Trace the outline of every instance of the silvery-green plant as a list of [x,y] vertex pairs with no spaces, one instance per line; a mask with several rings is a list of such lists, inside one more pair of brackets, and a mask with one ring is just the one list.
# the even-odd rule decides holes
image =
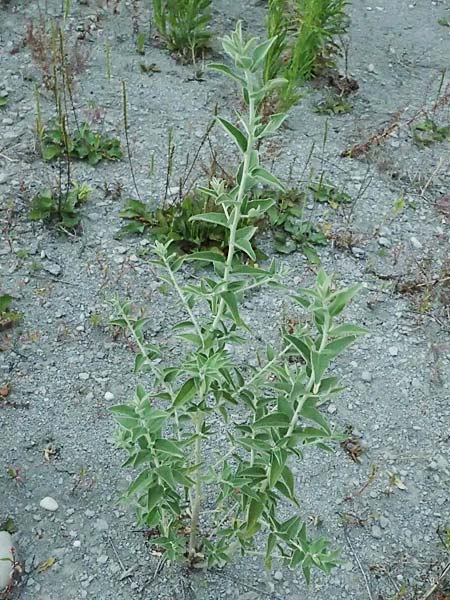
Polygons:
[[[325,449],[338,438],[318,408],[341,389],[338,379],[327,372],[333,360],[363,333],[363,328],[335,322],[357,290],[357,286],[335,290],[331,279],[323,270],[318,273],[314,288],[298,290],[291,299],[305,314],[302,326],[292,333],[284,332],[277,348],[269,345],[257,359],[258,367],[243,364],[232,351],[234,346],[246,343],[250,330],[239,312],[239,303],[248,291],[267,284],[282,287],[273,263],[266,270],[234,259],[238,250],[255,259],[252,243],[255,227],[239,226],[243,218],[266,213],[274,201],[251,196],[256,185],[284,189],[280,181],[260,164],[258,143],[278,129],[285,115],[274,115],[264,125],[258,115],[259,105],[267,92],[262,75],[263,63],[273,39],[259,44],[253,39],[245,42],[239,24],[234,32],[223,39],[223,46],[234,66],[210,65],[233,79],[241,89],[247,111],[237,114],[238,126],[220,116],[217,120],[237,146],[241,159],[236,176],[237,185],[230,191],[220,179],[204,190],[224,210],[195,216],[191,218],[216,223],[228,230],[228,255],[204,250],[183,258],[171,251],[170,244],[155,243],[154,249],[162,280],[171,287],[187,317],[172,328],[179,358],[171,364],[166,347],[149,343],[144,333],[148,320],[134,315],[131,302],[115,302],[116,315],[112,323],[129,331],[138,349],[134,372],[144,374],[149,386],[138,385],[133,402],[114,406],[111,410],[118,424],[120,444],[130,455],[123,465],[139,472],[124,494],[126,499],[135,503],[139,522],[149,528],[152,543],[164,552],[167,560],[181,560],[193,565],[222,566],[236,554],[257,553],[256,536],[265,536],[265,564],[276,558],[291,567],[300,567],[308,581],[313,567],[329,572],[339,559],[324,538],[310,539],[300,514],[292,467],[309,445]],[[186,285],[178,273],[186,261],[199,261],[215,272]]]

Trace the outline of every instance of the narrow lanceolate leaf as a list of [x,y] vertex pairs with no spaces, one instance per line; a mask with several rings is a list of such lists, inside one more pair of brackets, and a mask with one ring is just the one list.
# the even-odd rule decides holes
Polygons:
[[263,62],[267,54],[274,43],[277,37],[273,37],[258,45],[254,48],[252,57],[253,61],[252,70],[254,72],[258,69]]
[[279,180],[279,179],[270,173],[265,169],[261,167],[254,168],[251,173],[251,176],[258,181],[262,183],[270,186],[281,191],[284,191],[284,187]]
[[140,473],[130,485],[127,490],[127,494],[130,495],[141,491],[147,487],[151,483],[152,479],[152,474],[149,468]]
[[360,285],[355,285],[340,291],[333,294],[331,298],[331,302],[329,310],[332,317],[336,316],[341,313],[344,308],[345,308],[352,298],[356,295],[360,288]]
[[338,338],[327,344],[325,351],[332,360],[334,358],[342,352],[349,346],[355,342],[357,338],[354,336],[348,336],[344,337]]
[[225,227],[229,228],[228,219],[224,213],[215,213],[211,212],[211,213],[200,214],[190,217],[189,221],[202,221],[219,225]]
[[178,446],[177,444],[171,441],[166,439],[160,438],[155,441],[154,447],[157,451],[168,454],[175,457],[179,458],[183,458],[184,455],[182,450]]
[[238,325],[243,325],[243,322],[241,318],[239,313],[237,301],[234,293],[230,292],[225,292],[221,294],[221,297],[224,301],[230,312],[234,321]]
[[330,337],[334,337],[357,336],[365,335],[369,333],[369,331],[367,328],[350,324],[343,324],[332,328],[329,334]]
[[198,251],[200,252],[193,253],[186,257],[186,260],[195,260],[216,263],[225,263],[225,259],[223,255],[218,252],[210,251]]
[[155,485],[150,488],[148,492],[146,509],[150,512],[158,503],[161,498],[163,497],[164,493],[164,488],[159,485]]
[[243,79],[236,73],[230,68],[224,65],[215,63],[210,63],[208,66],[210,69],[221,72],[227,75],[228,76],[241,84],[245,83]]
[[231,123],[225,119],[221,117],[217,117],[218,122],[220,123],[225,130],[234,140],[242,152],[246,152],[248,143],[247,139],[241,130],[240,130]]
[[254,261],[256,261],[256,255],[252,247],[250,242],[246,239],[242,238],[244,239],[236,240],[235,243],[236,247],[240,250],[244,252]]
[[278,481],[281,475],[284,465],[283,463],[279,461],[278,457],[274,454],[272,454],[270,467],[269,474],[269,486],[272,488]]
[[302,357],[307,364],[309,364],[311,359],[311,350],[303,340],[298,337],[291,335],[285,335],[284,337],[298,352]]
[[331,359],[329,354],[324,352],[318,352],[314,350],[311,353],[311,363],[313,371],[314,377],[314,384],[317,385],[321,380],[323,375],[327,369],[330,363]]
[[184,383],[178,392],[173,403],[172,408],[178,408],[193,399],[196,393],[196,386],[195,381],[192,377]]
[[289,426],[291,420],[284,414],[279,412],[275,412],[261,418],[254,423],[253,426],[256,429],[263,428],[278,427],[282,427]]
[[274,134],[280,127],[283,123],[287,117],[287,115],[282,113],[278,113],[271,116],[268,122],[257,135],[258,139],[261,139],[270,135]]

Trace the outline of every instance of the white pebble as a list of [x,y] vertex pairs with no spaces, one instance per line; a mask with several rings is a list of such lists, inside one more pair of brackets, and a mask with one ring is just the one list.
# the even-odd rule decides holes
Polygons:
[[11,549],[13,545],[11,535],[6,531],[1,531],[0,534],[0,592],[7,587],[11,580],[13,557]]
[[410,239],[410,241],[412,245],[415,249],[422,249],[422,243],[414,236],[413,235]]
[[104,398],[106,401],[110,401],[114,400],[114,394],[112,392],[108,391],[104,393]]
[[47,511],[54,512],[58,509],[58,503],[53,498],[48,496],[48,497],[43,498],[40,502],[40,507]]

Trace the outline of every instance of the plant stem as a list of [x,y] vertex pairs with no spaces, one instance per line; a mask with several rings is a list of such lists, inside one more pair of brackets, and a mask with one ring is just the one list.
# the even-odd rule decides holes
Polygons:
[[[246,81],[248,93],[248,132],[247,145],[244,156],[244,160],[240,184],[236,201],[234,208],[234,214],[230,232],[228,251],[224,274],[222,280],[227,286],[231,272],[233,259],[235,252],[236,235],[241,217],[241,210],[243,201],[245,196],[252,152],[254,148],[255,112],[255,100],[253,96],[253,82],[250,74],[246,72]],[[213,324],[211,329],[216,329],[223,315],[225,307],[225,300],[221,298]]]
[[168,273],[173,286],[181,300],[186,310],[187,311],[196,331],[197,335],[201,338],[202,342],[202,346],[204,346],[204,342],[202,333],[201,328],[187,301],[187,300],[175,277],[173,272],[167,259],[164,255],[162,258],[166,269]]
[[[189,540],[189,546],[188,553],[191,558],[195,556],[199,517],[201,505],[202,491],[201,471],[200,466],[196,467],[194,493],[191,499],[191,528]],[[204,415],[200,412],[195,416],[196,422],[196,432],[197,438],[195,443],[194,456],[194,464],[199,466],[202,461],[202,440],[201,433],[204,421]]]
[[[306,392],[299,401],[293,416],[290,423],[286,436],[288,438],[290,437],[297,423],[298,418],[309,395],[314,385],[314,372],[312,372],[310,378],[306,387]],[[318,351],[319,353],[323,351],[327,343],[328,339],[328,332],[331,324],[329,315],[326,312],[322,333],[322,337],[320,346]]]

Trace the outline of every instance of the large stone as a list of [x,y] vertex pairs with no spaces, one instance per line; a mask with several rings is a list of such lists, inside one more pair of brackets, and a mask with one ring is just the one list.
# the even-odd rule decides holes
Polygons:
[[10,582],[13,569],[12,539],[10,534],[5,531],[1,531],[0,534],[0,592],[6,588]]

